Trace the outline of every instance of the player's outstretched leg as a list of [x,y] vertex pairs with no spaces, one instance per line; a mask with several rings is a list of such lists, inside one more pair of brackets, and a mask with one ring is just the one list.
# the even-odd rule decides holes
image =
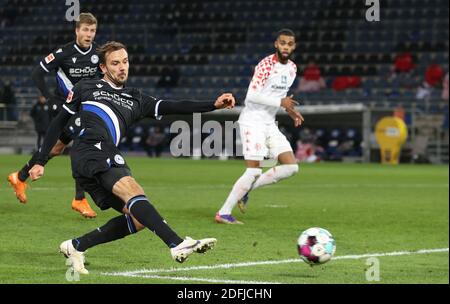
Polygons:
[[280,165],[272,168],[268,170],[258,178],[258,179],[253,185],[252,190],[256,189],[263,186],[273,184],[278,182],[283,179],[285,179],[297,173],[298,171],[298,165],[296,164],[290,164],[286,165]]
[[78,212],[83,216],[87,218],[94,218],[97,216],[96,212],[92,209],[87,200],[85,196],[84,189],[80,186],[78,181],[76,179],[75,182],[75,186],[76,190],[75,197],[72,201],[72,209]]
[[233,188],[224,204],[215,217],[215,221],[218,223],[231,224],[243,224],[234,218],[231,214],[234,207],[248,192],[251,188],[253,184],[261,174],[262,170],[259,168],[247,168],[243,175],[237,180],[233,187]]
[[[173,259],[182,264],[193,252],[202,253],[213,248],[217,241],[216,239],[210,238],[195,240],[188,237],[184,240],[179,237],[176,232],[171,229],[171,228],[149,201],[145,195],[137,195],[129,200],[125,206],[136,221],[156,234],[169,248]],[[135,181],[127,181],[133,183]]]

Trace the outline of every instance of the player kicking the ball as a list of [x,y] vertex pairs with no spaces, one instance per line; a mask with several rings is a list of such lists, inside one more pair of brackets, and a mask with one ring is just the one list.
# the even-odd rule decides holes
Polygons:
[[[240,210],[245,213],[250,191],[263,186],[276,183],[281,180],[290,177],[298,172],[298,166],[289,142],[279,130],[275,122],[275,116],[280,107],[284,108],[293,120],[296,127],[301,125],[304,120],[301,114],[293,108],[299,104],[291,97],[286,97],[291,85],[295,79],[297,69],[295,63],[289,59],[296,47],[295,34],[290,29],[283,29],[277,33],[275,44],[276,53],[265,58],[256,66],[254,74],[248,89],[244,108],[241,113],[238,121],[239,125],[244,157],[247,168],[243,175],[237,180],[224,204],[215,217],[215,222],[229,224],[243,224],[232,216],[232,211],[237,203]],[[277,159],[280,165],[274,167],[263,173],[259,163],[268,155]]]
[[98,80],[82,80],[75,85],[61,111],[51,123],[35,166],[30,171],[30,176],[34,181],[44,174],[44,166],[48,160],[49,152],[57,140],[62,128],[74,113],[79,113],[83,122],[83,130],[74,142],[71,157],[73,176],[90,195],[96,204],[103,210],[112,208],[121,213],[100,227],[82,236],[62,242],[60,246],[61,252],[71,259],[75,271],[82,274],[89,274],[84,265],[84,252],[88,249],[100,244],[117,240],[146,228],[153,232],[169,247],[173,259],[182,263],[194,252],[202,253],[212,248],[217,240],[213,238],[195,240],[190,238],[182,239],[164,220],[147,197],[143,189],[132,176],[131,172],[117,146],[122,136],[132,124],[145,117],[158,118],[162,115],[173,114],[191,114],[197,112],[206,112],[221,108],[232,108],[236,102],[231,94],[223,94],[213,102],[177,102],[162,100],[143,94],[140,90],[125,86],[128,76],[129,66],[127,48],[119,42],[109,42],[98,49],[100,67],[105,77]]

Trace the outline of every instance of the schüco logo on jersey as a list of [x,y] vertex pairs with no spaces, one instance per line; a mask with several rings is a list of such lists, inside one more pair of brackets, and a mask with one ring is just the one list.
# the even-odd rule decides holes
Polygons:
[[70,68],[69,73],[72,75],[83,74],[87,74],[94,75],[97,71],[97,67],[86,67],[84,68]]
[[105,98],[113,101],[117,103],[119,103],[123,106],[131,109],[131,108],[133,105],[134,104],[132,100],[129,100],[122,97],[118,94],[114,93],[110,93],[106,91],[95,91],[93,94],[94,98],[99,99],[105,99]]

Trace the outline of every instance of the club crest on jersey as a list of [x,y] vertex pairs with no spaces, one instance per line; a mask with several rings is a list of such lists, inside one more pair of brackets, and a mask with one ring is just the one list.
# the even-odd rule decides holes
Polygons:
[[62,49],[61,48],[57,50],[56,53],[61,53],[62,51]]
[[117,154],[117,155],[114,156],[114,160],[117,164],[122,165],[125,163],[125,162],[122,156]]
[[75,119],[75,125],[78,127],[82,126],[81,125],[81,120],[79,117]]
[[66,103],[70,103],[72,101],[73,95],[73,91],[69,91],[66,101]]
[[97,64],[99,61],[99,57],[96,55],[92,55],[91,57],[91,61],[93,64]]
[[287,84],[287,76],[283,75],[281,78],[281,83],[283,84]]
[[54,57],[53,53],[49,54],[46,58],[45,56],[45,60],[46,64],[48,64],[54,60],[55,59],[55,55]]
[[78,58],[74,57],[72,59],[73,63],[76,63],[77,59]]

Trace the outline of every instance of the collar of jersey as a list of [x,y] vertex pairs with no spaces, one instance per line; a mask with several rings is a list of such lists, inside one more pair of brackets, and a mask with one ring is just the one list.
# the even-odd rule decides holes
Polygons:
[[74,45],[74,46],[77,51],[83,55],[84,55],[88,54],[92,49],[93,45],[92,43],[91,45],[87,51],[83,52],[75,42]]
[[125,87],[118,87],[108,81],[104,79],[101,79],[101,81],[105,82],[110,85],[113,89],[120,90],[124,88]]

